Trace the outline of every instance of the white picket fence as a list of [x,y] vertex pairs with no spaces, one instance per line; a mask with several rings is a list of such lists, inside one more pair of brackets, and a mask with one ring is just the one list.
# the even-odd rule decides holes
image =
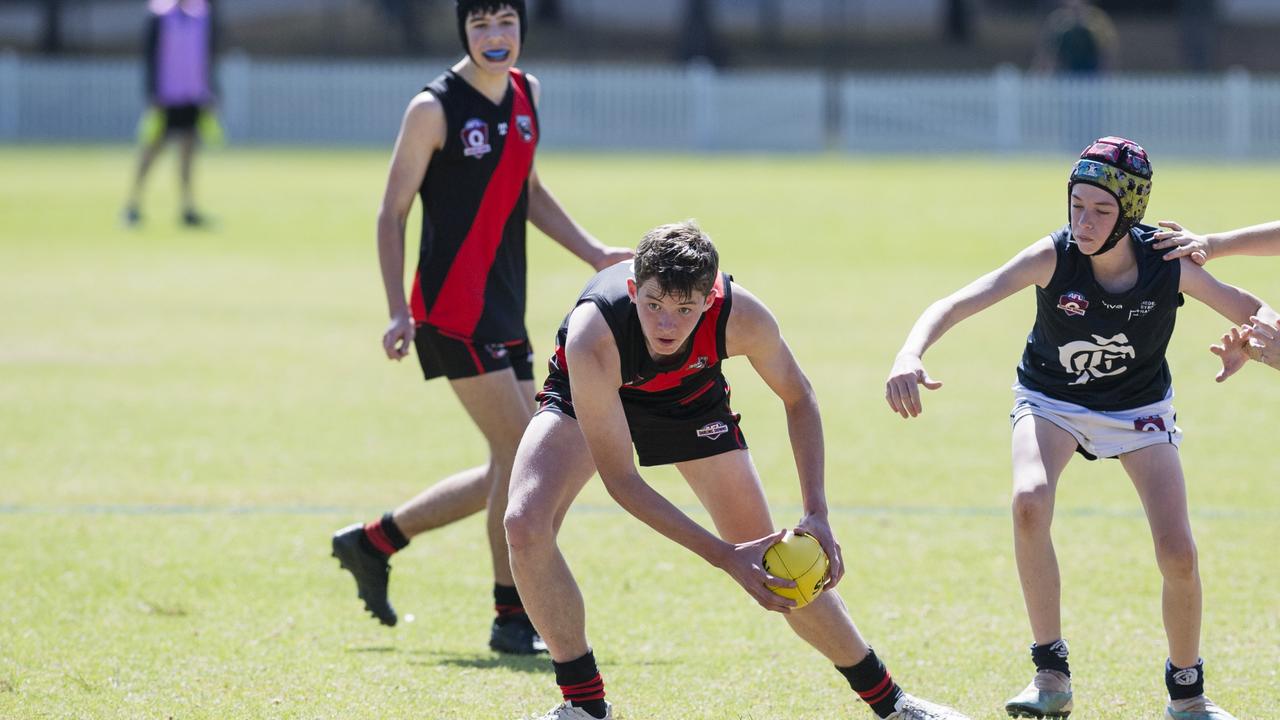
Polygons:
[[[1240,70],[1217,76],[1121,76],[1085,81],[1027,75],[1009,67],[985,74],[849,74],[834,77],[820,72],[716,71],[706,66],[544,65],[530,67],[543,81],[542,115],[546,147],[662,151],[819,151],[832,148],[859,153],[1053,152],[1076,149],[1100,134],[1122,134],[1137,139],[1160,156],[1280,157],[1280,78],[1252,76]],[[221,112],[230,139],[241,144],[391,145],[406,103],[446,62],[344,62],[257,60],[241,55],[224,58],[220,66]],[[142,106],[141,67],[131,60],[34,60],[11,54],[0,56],[0,142],[117,142],[130,140]]]

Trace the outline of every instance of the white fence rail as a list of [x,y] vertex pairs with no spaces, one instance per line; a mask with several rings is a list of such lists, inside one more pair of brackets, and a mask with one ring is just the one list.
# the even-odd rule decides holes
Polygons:
[[[543,81],[544,141],[549,147],[634,149],[658,151],[818,151],[833,147],[852,152],[1036,152],[1074,150],[1100,134],[1121,134],[1138,139],[1160,156],[1280,157],[1280,78],[1259,78],[1239,70],[1222,76],[1122,76],[1088,81],[1024,75],[1011,67],[984,74],[849,74],[837,78],[818,72],[717,71],[705,66],[550,65],[531,67]],[[222,115],[229,135],[235,142],[252,144],[391,145],[407,100],[446,62],[258,61],[241,55],[224,58],[220,67]],[[128,141],[142,108],[141,68],[133,61],[28,59],[11,54],[0,56],[0,142],[61,141]]]

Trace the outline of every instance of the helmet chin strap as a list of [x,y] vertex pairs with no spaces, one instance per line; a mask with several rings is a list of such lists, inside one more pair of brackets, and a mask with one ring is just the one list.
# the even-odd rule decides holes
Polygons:
[[1128,222],[1118,221],[1117,227],[1113,231],[1111,235],[1103,245],[1091,257],[1096,257],[1102,255],[1113,249],[1125,235],[1127,235],[1132,228],[1133,224]]

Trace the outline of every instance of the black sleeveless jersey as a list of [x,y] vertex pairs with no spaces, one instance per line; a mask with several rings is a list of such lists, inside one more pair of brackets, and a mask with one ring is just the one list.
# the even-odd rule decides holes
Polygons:
[[[721,273],[712,289],[713,303],[701,317],[684,349],[677,357],[662,363],[653,360],[646,345],[635,305],[629,297],[626,280],[633,277],[633,263],[626,261],[601,271],[589,281],[575,305],[591,302],[597,307],[609,326],[619,352],[623,384],[618,391],[629,418],[634,411],[655,411],[695,415],[726,401],[728,387],[721,370],[721,362],[726,357],[725,334],[732,303],[731,276]],[[570,370],[564,352],[569,319],[567,314],[556,336],[556,350],[549,363],[549,375],[544,392],[549,392],[570,403],[569,388]]]
[[1139,224],[1130,233],[1138,265],[1138,281],[1130,291],[1112,294],[1097,284],[1089,258],[1080,253],[1070,234],[1069,224],[1051,235],[1057,255],[1057,265],[1048,286],[1036,289],[1037,313],[1018,371],[1020,384],[1054,398],[1101,411],[1127,410],[1163,400],[1171,386],[1171,376],[1165,354],[1183,298],[1180,292],[1180,263],[1162,260],[1163,252],[1151,249],[1154,227]]
[[445,146],[432,155],[420,192],[424,212],[418,269],[410,301],[416,323],[431,325],[447,336],[501,342],[525,338],[526,271],[525,234],[528,201],[527,184],[540,131],[529,82],[522,72],[512,68],[504,101],[496,105],[450,69],[424,88],[441,102],[447,122]]

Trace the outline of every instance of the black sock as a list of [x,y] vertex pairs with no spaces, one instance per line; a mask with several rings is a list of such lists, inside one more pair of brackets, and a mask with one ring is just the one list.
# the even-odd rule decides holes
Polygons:
[[1165,680],[1171,700],[1179,700],[1197,697],[1204,693],[1203,661],[1199,660],[1196,665],[1189,668],[1178,668],[1168,659],[1165,670]]
[[362,544],[366,549],[388,558],[409,544],[409,540],[398,527],[394,521],[392,513],[387,512],[380,519],[367,523],[364,527],[364,532],[361,538]]
[[873,710],[881,718],[886,718],[895,711],[895,705],[904,693],[894,681],[884,665],[875,654],[874,650],[870,650],[868,654],[862,661],[851,667],[835,667],[847,679],[851,687]]
[[1045,670],[1054,670],[1070,677],[1070,673],[1068,661],[1069,647],[1064,639],[1059,639],[1051,643],[1043,645],[1032,644],[1030,649],[1033,661],[1038,671]]
[[598,671],[593,652],[589,651],[581,657],[565,663],[553,662],[556,680],[561,690],[563,698],[574,706],[582,709],[595,718],[604,718],[607,712],[605,697],[604,683]]
[[493,592],[494,596],[496,617],[495,622],[499,625],[503,625],[526,616],[517,588],[513,586],[506,586],[495,583]]

